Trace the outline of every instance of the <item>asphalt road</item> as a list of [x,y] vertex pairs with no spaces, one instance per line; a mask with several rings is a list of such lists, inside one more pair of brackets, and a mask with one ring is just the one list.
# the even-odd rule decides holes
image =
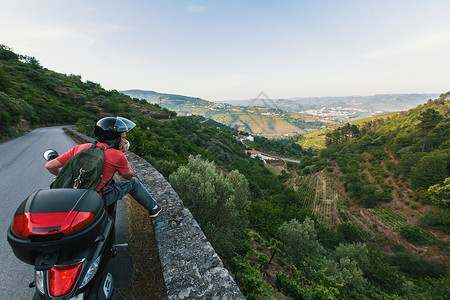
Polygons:
[[[7,241],[7,230],[12,221],[13,216],[17,208],[24,199],[33,192],[39,189],[47,189],[54,178],[44,167],[45,161],[43,157],[44,150],[51,148],[62,154],[77,144],[63,132],[62,127],[50,127],[37,129],[25,135],[4,143],[0,144],[0,265],[0,299],[32,299],[35,292],[34,288],[30,289],[27,285],[34,280],[34,272],[33,267],[22,262],[15,257]],[[131,271],[131,261],[126,248],[120,248],[117,257],[110,262],[111,272],[114,278],[115,284],[119,292],[115,294],[120,297],[128,288]],[[128,234],[125,202],[119,200],[116,229],[116,243],[126,243]]]

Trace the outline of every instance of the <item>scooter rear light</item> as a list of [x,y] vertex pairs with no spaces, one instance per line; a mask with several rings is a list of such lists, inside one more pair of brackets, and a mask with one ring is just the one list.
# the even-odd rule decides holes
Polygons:
[[89,267],[80,285],[80,288],[82,288],[92,280],[97,272],[99,268],[101,259],[101,256],[99,256]]
[[35,274],[35,280],[36,286],[41,294],[44,294],[44,275],[43,271],[36,271]]
[[55,266],[48,271],[48,276],[49,292],[52,297],[61,297],[66,295],[70,293],[74,286],[77,281],[81,271],[83,263],[81,262],[76,264],[71,265],[59,266]]
[[79,230],[88,224],[94,219],[95,215],[93,212],[84,212],[73,211],[69,212],[41,213],[26,213],[15,216],[13,222],[13,231],[19,235],[26,238],[30,235],[46,235],[58,233],[69,234]]

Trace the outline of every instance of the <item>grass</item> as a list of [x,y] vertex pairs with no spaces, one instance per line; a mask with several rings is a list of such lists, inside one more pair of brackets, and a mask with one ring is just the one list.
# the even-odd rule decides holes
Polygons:
[[127,201],[127,206],[129,221],[130,239],[129,248],[133,263],[133,277],[131,281],[130,299],[140,299],[144,300],[149,299],[157,300],[167,299],[166,290],[164,280],[154,233],[153,224],[150,219],[146,210],[135,201]]
[[319,150],[325,148],[325,134],[331,130],[327,127],[322,129],[313,131],[303,134],[304,139],[298,142],[297,143],[301,145],[304,148],[310,148]]

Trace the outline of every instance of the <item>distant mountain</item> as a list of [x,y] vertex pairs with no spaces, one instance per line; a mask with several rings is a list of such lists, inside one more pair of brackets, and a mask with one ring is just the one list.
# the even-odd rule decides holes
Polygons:
[[220,101],[223,103],[234,105],[241,105],[245,106],[249,105],[256,106],[276,108],[289,112],[296,112],[310,114],[329,118],[334,120],[343,121],[352,120],[377,114],[398,111],[402,111],[410,109],[424,103],[428,100],[437,98],[440,94],[385,94],[366,96],[327,97],[294,98],[288,99],[268,99],[260,98],[249,100],[238,100]]
[[133,90],[120,91],[133,98],[144,99],[153,104],[158,104],[162,107],[175,111],[179,114],[186,115],[200,115],[239,130],[268,137],[277,138],[283,136],[304,133],[310,130],[317,129],[333,122],[324,118],[315,116],[293,112],[288,112],[272,107],[256,107],[251,105],[243,106],[238,106],[222,103],[208,101],[198,98],[179,95],[159,93],[153,91]]
[[[204,106],[208,106],[215,103],[209,101],[194,97],[185,96],[181,95],[160,93],[153,91],[148,91],[132,89],[133,90],[126,90],[121,92],[131,97],[140,99],[144,99],[151,103],[155,104],[160,104],[164,103],[164,107],[170,110],[174,108],[173,110],[180,112],[180,108],[186,105]],[[185,111],[186,114],[191,111]]]

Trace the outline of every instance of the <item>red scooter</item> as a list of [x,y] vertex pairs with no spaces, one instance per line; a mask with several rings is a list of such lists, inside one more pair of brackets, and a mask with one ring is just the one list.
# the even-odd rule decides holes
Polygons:
[[[57,189],[39,190],[33,193],[24,200],[15,213],[13,221],[8,230],[7,238],[16,257],[27,264],[34,265],[35,273],[35,280],[29,285],[36,288],[35,299],[111,299],[114,289],[112,275],[104,271],[110,259],[115,256],[117,249],[115,244],[115,225],[116,203],[107,207],[98,193],[94,190],[76,189],[65,189]],[[48,150],[43,153],[46,160],[50,160],[59,156],[55,150]]]

